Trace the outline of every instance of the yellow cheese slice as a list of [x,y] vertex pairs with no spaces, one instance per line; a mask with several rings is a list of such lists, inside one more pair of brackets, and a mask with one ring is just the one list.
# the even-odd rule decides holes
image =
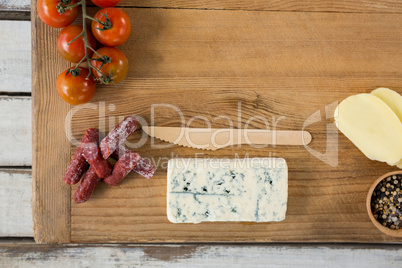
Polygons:
[[402,160],[396,164],[397,167],[401,169],[402,169]]
[[[387,104],[393,111],[398,117],[402,123],[402,96],[398,93],[390,89],[386,88],[379,88],[375,90],[370,93],[372,94],[379,98]],[[396,165],[397,167],[402,169],[402,160],[400,160]]]
[[401,122],[402,122],[402,96],[398,93],[394,91],[387,88],[379,88],[375,90],[370,93],[372,94],[379,98],[387,104],[393,111],[398,117]]
[[349,97],[340,103],[335,111],[335,122],[340,131],[347,137],[370,159],[385,162],[391,165],[396,165],[402,158],[402,123],[393,111],[379,98],[371,94],[357,94]]

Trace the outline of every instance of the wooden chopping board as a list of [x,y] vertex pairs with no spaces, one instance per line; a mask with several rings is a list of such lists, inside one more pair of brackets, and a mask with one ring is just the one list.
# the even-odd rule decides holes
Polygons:
[[[370,221],[365,208],[366,194],[372,182],[381,175],[394,169],[388,165],[368,160],[354,145],[334,128],[332,114],[336,104],[351,94],[367,92],[381,86],[388,87],[402,93],[402,26],[401,5],[391,1],[378,6],[377,1],[335,2],[297,1],[282,6],[275,1],[254,1],[252,6],[246,1],[197,1],[181,1],[175,4],[163,0],[150,3],[146,1],[123,1],[122,5],[132,20],[132,33],[128,42],[120,47],[129,59],[130,67],[127,78],[117,86],[100,86],[89,105],[74,107],[68,105],[59,98],[55,86],[57,75],[70,66],[56,53],[56,41],[59,30],[44,25],[37,17],[34,0],[32,4],[33,54],[33,186],[34,232],[36,241],[42,243],[174,242],[402,242],[379,232]],[[158,169],[154,177],[148,180],[131,173],[118,188],[100,183],[89,202],[78,205],[72,199],[77,186],[64,185],[62,177],[76,147],[67,140],[71,135],[79,140],[87,128],[94,127],[108,133],[124,116],[135,114],[158,126],[179,126],[182,122],[177,110],[183,114],[185,123],[193,127],[205,127],[204,119],[210,120],[213,127],[229,127],[229,120],[237,127],[264,128],[276,125],[276,129],[301,130],[305,124],[314,137],[309,149],[302,146],[284,146],[260,148],[245,146],[227,148],[213,152],[175,146],[155,149],[155,145],[168,145],[160,141],[148,139],[136,152],[157,162]],[[166,161],[172,157],[284,157],[289,165],[289,196],[286,220],[278,223],[225,223],[171,224],[166,218]],[[128,141],[133,144],[140,139],[142,132],[138,130]]]

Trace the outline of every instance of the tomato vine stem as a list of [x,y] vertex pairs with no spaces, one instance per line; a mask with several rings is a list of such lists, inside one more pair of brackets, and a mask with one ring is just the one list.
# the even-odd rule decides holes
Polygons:
[[105,22],[103,22],[90,16],[87,16],[85,17],[100,24],[104,27],[102,28],[95,28],[101,31],[107,30],[112,28],[112,24],[107,15],[107,14],[100,13],[105,17]]
[[[101,70],[103,66],[111,61],[109,57],[100,55],[95,49],[91,47],[88,41],[87,27],[87,23],[86,18],[97,22],[104,26],[105,31],[107,28],[112,26],[110,21],[107,16],[108,15],[103,14],[106,18],[106,22],[102,22],[98,20],[87,15],[86,6],[86,0],[82,0],[74,4],[65,4],[67,3],[71,3],[71,1],[65,0],[59,0],[58,10],[60,14],[64,13],[66,9],[72,8],[81,5],[82,10],[83,24],[83,29],[81,33],[77,35],[74,39],[69,42],[68,45],[75,41],[82,36],[83,36],[85,48],[85,55],[70,73],[74,76],[79,75],[79,66],[86,60],[88,64],[89,73],[86,79],[88,79],[91,77],[95,79],[94,71],[98,72],[102,76],[99,79],[100,83],[108,84],[112,82],[114,84],[113,78],[112,80],[110,76],[105,75]],[[95,59],[91,59],[88,53],[89,49],[95,53],[99,58]],[[99,69],[94,66],[91,62],[91,60],[94,60],[102,62]]]

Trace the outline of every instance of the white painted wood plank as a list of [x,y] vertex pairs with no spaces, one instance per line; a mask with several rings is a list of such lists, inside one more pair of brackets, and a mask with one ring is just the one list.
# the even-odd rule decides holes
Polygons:
[[0,92],[31,92],[31,25],[29,21],[0,21],[0,35],[6,38],[0,38],[0,46],[1,50],[0,57]]
[[32,207],[31,203],[32,195],[32,187],[31,170],[13,169],[0,169],[0,236],[27,237],[33,237],[32,218]]
[[338,247],[289,246],[265,245],[252,246],[232,245],[143,245],[123,246],[119,245],[71,246],[55,246],[26,245],[13,247],[0,247],[0,267],[7,267],[135,267],[139,266],[148,267],[224,267],[272,267],[284,268],[291,267],[366,267],[402,267],[402,248],[398,246],[394,248],[388,246],[380,249],[355,247],[354,246]]
[[0,166],[31,166],[32,162],[32,143],[31,110],[31,97],[0,97],[0,162]]
[[30,11],[30,0],[0,0],[0,10],[15,11]]

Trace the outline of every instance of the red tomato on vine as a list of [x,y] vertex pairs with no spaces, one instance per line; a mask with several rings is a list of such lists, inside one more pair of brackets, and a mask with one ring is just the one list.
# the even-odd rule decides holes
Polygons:
[[[42,21],[50,26],[58,28],[66,27],[60,31],[57,41],[57,49],[59,54],[65,59],[73,63],[78,63],[78,66],[70,68],[66,70],[57,77],[56,88],[58,93],[64,101],[73,105],[85,103],[90,101],[94,94],[96,89],[96,79],[105,84],[114,83],[118,83],[124,79],[128,72],[128,61],[124,54],[118,49],[110,46],[117,46],[122,44],[128,40],[131,29],[131,20],[123,10],[111,7],[120,3],[120,0],[93,0],[94,3],[104,8],[97,13],[93,19],[87,15],[85,0],[37,0],[37,11],[38,15]],[[78,16],[78,6],[81,6],[83,21],[83,26],[79,25],[71,25]],[[96,39],[109,47],[104,47],[94,52],[96,44]],[[87,18],[93,21],[91,25],[93,35],[86,28]],[[91,58],[93,57],[88,64],[88,68],[78,67],[82,62]]]
[[[75,40],[69,44],[72,40],[82,33],[83,27],[80,25],[71,25],[62,29],[58,36],[57,43],[57,49],[59,54],[66,60],[73,63],[77,63],[81,61],[85,56],[85,48],[84,37],[82,36]],[[87,31],[87,36],[88,42],[91,47],[95,49],[96,45],[96,41],[94,37],[90,31]],[[88,48],[88,55],[90,58],[93,54],[93,51]]]
[[130,34],[131,28],[131,21],[128,15],[122,10],[118,8],[104,8],[96,13],[94,17],[97,20],[103,23],[104,25],[96,21],[92,21],[92,31],[96,39],[105,46],[109,46],[113,47],[118,46],[122,44],[128,40]]
[[100,7],[113,7],[117,5],[122,1],[120,0],[92,0],[92,2],[96,5]]
[[[111,61],[102,65],[101,61],[92,60],[91,63],[94,67],[98,69],[116,84],[123,80],[126,76],[128,72],[128,61],[126,57],[119,49],[112,47],[102,47],[95,52],[98,52],[94,54],[93,59],[97,59],[101,58],[96,54],[100,54],[102,56],[106,56]],[[101,80],[102,74],[94,70],[94,74],[97,79]],[[108,84],[110,81],[100,81]]]
[[[44,23],[52,27],[59,28],[66,27],[74,22],[78,15],[78,7],[74,7],[69,9],[65,9],[64,13],[60,14],[57,7],[59,4],[65,8],[65,5],[61,4],[60,0],[38,0],[37,5],[37,11],[40,18]],[[75,4],[77,0],[72,0],[70,4]]]
[[75,72],[74,67],[66,70],[58,76],[56,86],[58,93],[63,100],[70,104],[75,105],[86,103],[90,101],[94,94],[96,89],[96,82],[91,76],[87,79],[89,73],[89,69],[81,67],[77,68],[78,72]]

